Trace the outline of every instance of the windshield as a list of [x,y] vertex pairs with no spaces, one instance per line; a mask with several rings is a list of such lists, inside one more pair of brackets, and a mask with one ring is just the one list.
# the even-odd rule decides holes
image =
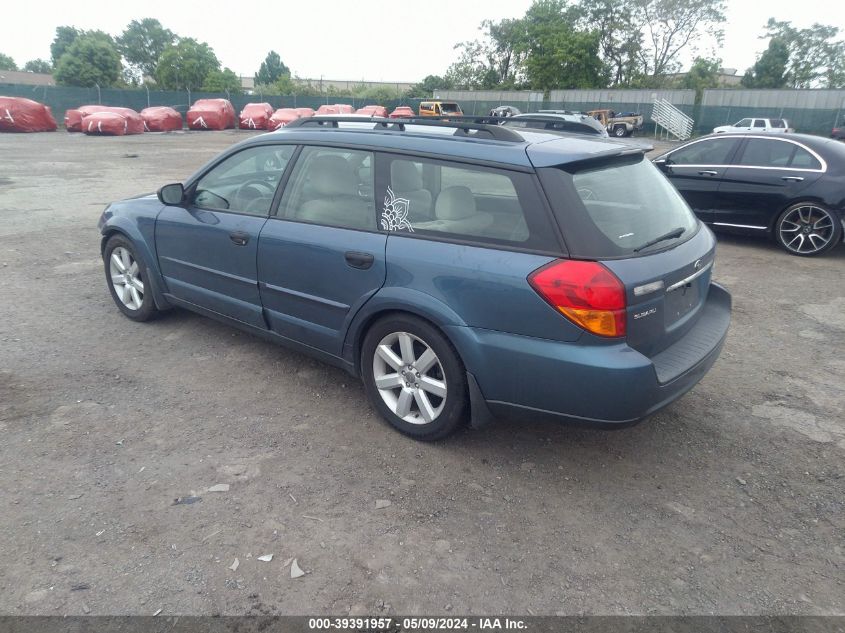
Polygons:
[[441,102],[441,108],[442,112],[447,113],[460,113],[461,110],[457,103]]
[[669,181],[650,161],[639,155],[572,170],[571,166],[541,170],[541,178],[551,198],[568,246],[572,255],[591,258],[616,258],[643,255],[674,246],[690,238],[697,230],[699,224],[688,205]]

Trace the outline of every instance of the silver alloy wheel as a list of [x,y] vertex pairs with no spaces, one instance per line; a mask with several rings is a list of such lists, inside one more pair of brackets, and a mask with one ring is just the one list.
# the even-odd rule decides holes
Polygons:
[[828,211],[814,205],[808,204],[795,207],[783,217],[778,228],[780,238],[785,247],[790,251],[802,254],[810,254],[818,252],[826,248],[835,234],[835,220]]
[[133,311],[141,308],[143,300],[144,285],[141,279],[139,265],[128,249],[118,246],[111,253],[109,269],[111,281],[116,295],[125,306]]
[[377,388],[384,402],[395,415],[408,423],[421,425],[432,423],[441,413],[446,403],[447,393],[446,377],[439,359],[430,346],[417,336],[406,332],[394,332],[384,337],[376,347],[373,359],[373,377]]

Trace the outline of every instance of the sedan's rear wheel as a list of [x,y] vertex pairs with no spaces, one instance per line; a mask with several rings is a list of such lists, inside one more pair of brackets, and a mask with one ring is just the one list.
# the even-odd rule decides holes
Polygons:
[[362,373],[367,392],[372,404],[390,424],[403,433],[422,440],[438,440],[454,432],[463,423],[467,400],[465,371],[458,357],[448,340],[431,325],[415,317],[402,315],[388,318],[378,322],[369,330],[362,346]]
[[780,245],[791,254],[802,256],[812,256],[821,254],[836,245],[841,239],[842,226],[840,220],[831,212],[822,206],[814,203],[798,203],[785,210],[778,219],[775,229],[775,235]]

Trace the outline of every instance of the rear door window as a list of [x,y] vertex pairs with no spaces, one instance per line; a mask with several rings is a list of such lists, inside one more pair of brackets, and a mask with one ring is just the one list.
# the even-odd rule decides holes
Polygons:
[[382,155],[386,187],[380,222],[382,230],[413,234],[418,236],[559,252],[560,246],[534,180],[529,174],[429,159]]
[[756,119],[755,118],[753,127],[756,128],[765,128],[766,124],[765,120],[760,119]]
[[821,169],[821,164],[813,155],[801,147],[793,143],[781,140],[752,138],[748,140],[742,154],[737,161],[738,165],[753,167],[784,168],[815,169]]

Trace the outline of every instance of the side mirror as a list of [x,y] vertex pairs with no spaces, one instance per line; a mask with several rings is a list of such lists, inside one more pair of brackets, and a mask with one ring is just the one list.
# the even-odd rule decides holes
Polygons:
[[182,183],[175,183],[162,186],[157,192],[158,199],[164,204],[169,205],[181,205],[184,201],[185,193]]

